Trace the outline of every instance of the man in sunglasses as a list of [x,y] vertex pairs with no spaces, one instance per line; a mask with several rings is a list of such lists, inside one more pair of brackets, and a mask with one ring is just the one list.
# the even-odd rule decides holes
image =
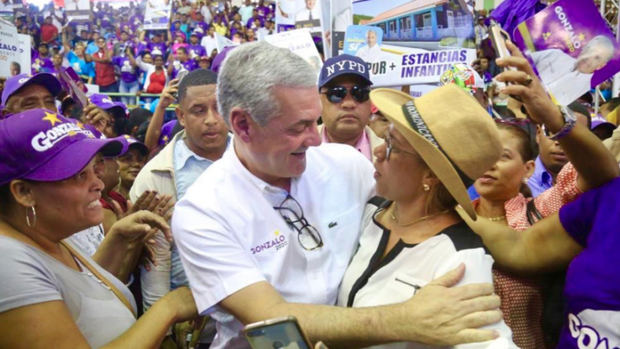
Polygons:
[[[291,315],[296,317],[312,341],[322,340],[337,347],[365,346],[402,340],[440,345],[493,339],[492,331],[477,328],[500,320],[499,303],[491,284],[468,285],[452,288],[463,276],[464,268],[456,269],[425,286],[407,302],[380,307],[348,308],[334,306],[344,272],[357,246],[365,203],[374,195],[374,170],[370,162],[352,147],[340,144],[322,144],[317,128],[321,107],[315,72],[309,64],[291,51],[261,41],[241,45],[229,53],[218,75],[217,90],[218,109],[234,135],[231,145],[221,158],[204,171],[175,206],[172,227],[176,245],[200,315],[210,315],[217,323],[217,333],[210,348],[249,348],[241,329],[249,323]],[[365,65],[357,68],[351,60],[348,69],[366,69]],[[343,69],[344,63],[331,68]]]
[[374,160],[372,151],[375,147],[383,142],[368,126],[371,113],[371,104],[369,98],[370,87],[372,83],[370,79],[367,64],[361,58],[346,54],[342,54],[327,60],[322,67],[319,78],[319,89],[322,107],[321,117],[323,124],[318,127],[323,142],[348,144],[354,147],[367,158],[372,161]]

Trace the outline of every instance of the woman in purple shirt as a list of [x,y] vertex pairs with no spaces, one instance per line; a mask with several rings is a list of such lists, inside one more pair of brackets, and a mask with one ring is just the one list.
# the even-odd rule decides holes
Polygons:
[[[133,54],[131,45],[127,45],[124,49],[124,52],[119,56],[113,57],[113,64],[120,70],[120,79],[119,92],[135,94],[140,90],[138,79],[139,73]],[[121,97],[122,102],[127,105],[135,104],[135,98],[129,97]]]

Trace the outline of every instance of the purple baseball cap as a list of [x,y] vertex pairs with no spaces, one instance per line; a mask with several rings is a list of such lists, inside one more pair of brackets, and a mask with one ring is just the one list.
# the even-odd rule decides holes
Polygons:
[[87,165],[98,152],[102,152],[104,156],[116,156],[122,153],[123,143],[119,138],[109,139],[98,139],[88,130],[79,124],[52,111],[44,109],[34,109],[13,115],[11,118],[0,120],[0,156],[3,160],[0,164],[0,185],[4,185],[14,179],[25,179],[46,182],[61,181],[74,175]]
[[610,122],[606,119],[600,116],[597,116],[592,118],[591,123],[591,130],[603,125],[612,129],[614,129],[617,127],[612,123]]
[[109,112],[113,115],[115,119],[120,118],[127,118],[126,106],[121,102],[115,102],[111,100],[109,96],[102,94],[94,94],[89,97],[90,101],[98,107],[104,110]]
[[33,84],[38,84],[43,86],[48,89],[53,96],[57,96],[61,92],[62,88],[61,84],[57,78],[53,74],[47,73],[39,73],[34,75],[28,74],[22,74],[9,78],[5,83],[1,98],[1,105],[4,109],[9,98],[23,88]]
[[133,148],[136,149],[144,155],[148,155],[149,154],[149,150],[146,145],[134,137],[129,135],[123,135],[118,138],[123,138],[125,141],[122,153],[126,153],[128,150]]
[[358,57],[346,54],[342,54],[331,58],[325,61],[319,75],[319,88],[323,87],[333,79],[339,76],[347,74],[359,76],[370,85],[372,85],[372,81],[370,80],[368,67],[365,61]]

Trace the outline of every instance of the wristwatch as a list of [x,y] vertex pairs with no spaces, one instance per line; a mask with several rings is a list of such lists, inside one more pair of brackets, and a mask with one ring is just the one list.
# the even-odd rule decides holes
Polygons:
[[564,120],[564,124],[558,132],[554,134],[550,134],[548,137],[552,140],[556,141],[565,136],[573,129],[576,124],[576,117],[572,111],[565,106],[560,106],[559,109],[562,116]]

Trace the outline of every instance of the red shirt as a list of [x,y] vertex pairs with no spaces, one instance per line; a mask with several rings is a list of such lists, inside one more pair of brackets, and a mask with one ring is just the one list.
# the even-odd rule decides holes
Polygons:
[[[107,86],[112,84],[116,82],[115,72],[112,62],[103,63],[95,62],[95,83],[100,86]],[[105,58],[105,53],[101,50],[93,54],[93,56],[99,59]]]
[[41,41],[47,43],[48,43],[54,40],[58,35],[58,29],[53,24],[49,24],[43,23],[45,24],[42,24],[40,29],[41,37]]
[[149,93],[161,93],[163,90],[166,83],[166,74],[164,70],[160,70],[162,71],[157,71],[153,72],[150,76],[150,82],[146,92]]

